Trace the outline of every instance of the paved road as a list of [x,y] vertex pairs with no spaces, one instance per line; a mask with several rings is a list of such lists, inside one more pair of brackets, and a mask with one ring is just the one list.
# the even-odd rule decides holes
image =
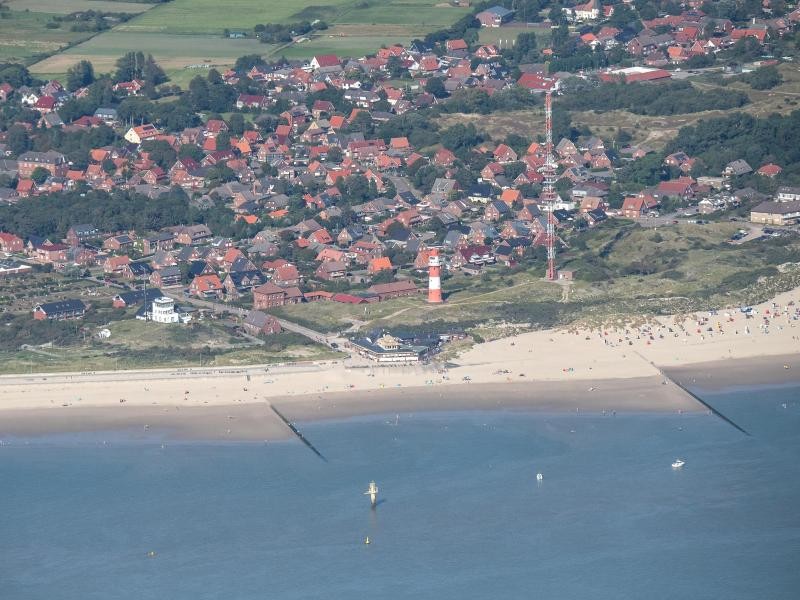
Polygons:
[[188,376],[220,377],[260,375],[276,375],[294,373],[316,373],[325,369],[327,364],[336,364],[338,360],[318,363],[285,363],[243,366],[239,367],[191,367],[137,370],[101,371],[92,371],[69,373],[23,374],[7,375],[0,375],[0,383],[7,385],[16,384],[32,385],[37,384],[72,383],[84,381],[99,382],[107,382],[137,380],[145,381],[149,380],[182,379]]
[[[335,343],[341,351],[346,351],[345,346],[348,340],[335,334],[326,334],[285,319],[278,318],[278,321],[283,329],[302,335],[310,339],[315,342],[330,346]],[[244,318],[249,311],[246,309],[221,303],[189,297],[184,297],[181,301],[197,306],[208,308],[218,313],[227,313],[236,315]]]

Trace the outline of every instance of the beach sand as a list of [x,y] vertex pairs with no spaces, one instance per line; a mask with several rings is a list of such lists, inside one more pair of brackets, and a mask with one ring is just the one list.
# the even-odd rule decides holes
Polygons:
[[[391,415],[434,411],[471,410],[532,410],[548,412],[574,412],[612,415],[616,413],[652,411],[688,412],[704,409],[675,384],[665,384],[663,378],[651,376],[608,380],[449,385],[376,389],[298,396],[282,396],[259,400],[248,397],[241,402],[224,405],[200,404],[194,399],[179,403],[160,402],[156,405],[137,402],[109,405],[77,402],[67,407],[6,409],[0,413],[0,439],[18,436],[31,437],[59,433],[123,431],[129,439],[154,440],[169,439],[173,440],[244,441],[280,440],[294,435],[271,409],[271,404],[292,422],[327,420],[377,414]],[[251,385],[258,385],[252,378]]]
[[144,430],[144,425],[177,438],[259,440],[284,438],[292,434],[269,408],[271,402],[292,420],[310,420],[427,410],[500,409],[643,411],[705,410],[673,383],[664,384],[664,371],[689,386],[723,387],[729,385],[776,383],[800,380],[800,316],[800,288],[755,308],[758,314],[749,319],[737,309],[679,317],[660,317],[640,327],[537,331],[476,345],[446,368],[440,365],[350,367],[343,361],[291,366],[258,366],[236,369],[195,369],[0,376],[0,437],[58,431]]

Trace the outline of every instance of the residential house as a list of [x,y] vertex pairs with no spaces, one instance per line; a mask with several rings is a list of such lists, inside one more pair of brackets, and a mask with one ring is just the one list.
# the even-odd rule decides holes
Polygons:
[[647,198],[641,195],[625,198],[620,211],[622,217],[630,219],[639,219],[647,215],[650,210]]
[[78,319],[82,318],[85,314],[87,307],[81,300],[75,299],[70,299],[55,302],[38,304],[33,311],[33,318],[36,320],[57,320]]
[[162,133],[152,124],[143,124],[143,125],[131,127],[124,135],[124,139],[130,143],[138,145],[145,141],[156,138],[158,136]]
[[247,271],[233,271],[227,274],[222,284],[226,300],[237,299],[254,288],[263,284],[266,282],[266,277],[258,270],[251,270]]
[[315,276],[319,279],[329,281],[339,279],[345,277],[347,270],[347,264],[341,261],[327,261],[322,263],[321,263],[315,272]]
[[129,234],[122,234],[107,238],[103,243],[102,247],[105,250],[118,252],[124,250],[131,249],[134,245],[134,241]]
[[783,170],[780,166],[773,163],[769,163],[764,165],[758,169],[757,174],[766,177],[773,178],[780,174]]
[[174,228],[175,236],[175,243],[185,245],[196,245],[205,242],[213,235],[210,229],[205,225],[199,225],[185,226]]
[[38,244],[34,246],[34,253],[33,257],[35,261],[43,264],[62,263],[68,262],[67,251],[69,250],[69,246],[62,244],[45,243],[45,244]]
[[176,265],[171,265],[155,270],[151,275],[149,280],[151,285],[155,287],[161,288],[178,287],[182,285],[182,275],[180,267]]
[[752,208],[750,220],[754,223],[768,225],[776,225],[781,226],[795,224],[800,222],[800,200],[776,202],[772,201],[763,202]]
[[376,295],[380,301],[386,300],[399,297],[411,296],[421,292],[413,281],[404,280],[389,283],[373,285],[367,289],[368,293]]
[[279,333],[282,331],[279,321],[274,317],[258,310],[251,310],[244,319],[242,326],[245,331],[252,335],[271,335]]
[[189,293],[194,296],[204,299],[213,298],[221,298],[223,291],[222,283],[216,274],[211,274],[207,275],[201,275],[194,278],[189,285]]
[[368,272],[370,275],[374,275],[381,271],[387,270],[391,272],[394,268],[389,258],[387,257],[380,257],[371,259],[368,264]]
[[0,250],[7,253],[22,252],[24,248],[24,243],[22,238],[10,233],[4,232],[0,232]]
[[118,123],[118,114],[116,109],[112,108],[100,107],[95,111],[93,116],[101,120],[107,125],[112,126]]
[[123,267],[120,273],[123,279],[134,281],[135,280],[145,280],[149,278],[153,271],[153,269],[148,262],[130,262]]
[[505,8],[501,6],[494,6],[476,14],[475,18],[480,22],[482,27],[490,27],[495,28],[500,27],[504,24],[512,20],[514,15],[514,11]]
[[512,148],[505,144],[501,143],[493,152],[494,159],[501,164],[508,163],[516,162],[518,159],[518,155]]
[[299,286],[302,280],[302,277],[295,265],[287,263],[278,267],[273,271],[271,281],[281,287],[287,288]]
[[130,258],[126,255],[120,256],[111,256],[106,259],[103,264],[103,271],[107,274],[120,274],[130,262]]
[[780,202],[796,201],[800,200],[800,187],[782,186],[778,188],[776,196],[776,200]]
[[270,282],[268,282],[258,287],[253,289],[253,305],[255,309],[260,310],[278,307],[288,304],[296,304],[302,302],[303,295],[299,288],[282,288]]
[[147,255],[155,253],[158,250],[168,251],[174,249],[174,233],[170,232],[162,232],[154,235],[145,237],[142,241],[142,250],[143,254]]
[[660,182],[656,189],[658,196],[665,196],[683,198],[690,198],[694,196],[695,192],[695,186],[696,182],[690,177],[681,177],[676,180],[664,181]]
[[151,302],[154,300],[163,296],[161,290],[156,288],[147,288],[149,289],[122,292],[112,298],[112,306],[115,308],[126,308],[137,305]]
[[508,217],[511,215],[511,210],[505,202],[498,200],[491,202],[486,207],[484,215],[485,219],[493,221],[499,221]]
[[723,175],[727,177],[736,177],[752,173],[753,169],[744,159],[737,159],[727,164],[723,171]]
[[20,179],[29,178],[37,168],[42,168],[48,171],[52,177],[65,177],[68,169],[66,158],[63,154],[54,151],[42,152],[36,152],[28,151],[19,156],[17,163],[18,174]]

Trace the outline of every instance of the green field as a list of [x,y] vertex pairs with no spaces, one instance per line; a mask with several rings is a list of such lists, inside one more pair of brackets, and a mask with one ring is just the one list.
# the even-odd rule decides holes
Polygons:
[[359,26],[337,25],[307,41],[280,49],[274,53],[276,57],[281,55],[291,59],[297,59],[310,58],[317,54],[335,54],[341,57],[360,57],[374,52],[382,46],[397,43],[407,44],[414,38],[403,27]]
[[513,24],[515,25],[496,28],[481,28],[479,32],[479,42],[483,44],[494,44],[503,49],[510,48],[518,35],[524,32],[533,32],[536,36],[537,44],[539,48],[545,47],[549,44],[552,37],[552,30],[548,27],[527,27],[523,25]]
[[[43,75],[62,74],[78,60],[90,60],[99,73],[113,70],[115,61],[127,51],[142,50],[151,53],[179,85],[185,85],[199,70],[186,68],[193,65],[230,66],[241,55],[256,53],[274,59],[284,56],[288,58],[310,58],[316,54],[335,53],[343,57],[357,57],[372,53],[385,44],[406,43],[431,31],[448,26],[467,13],[467,9],[455,8],[436,0],[333,0],[323,5],[311,5],[273,0],[174,0],[168,3],[155,5],[135,18],[87,41],[34,64],[30,71]],[[239,30],[251,33],[255,24],[316,20],[325,20],[331,27],[298,44],[282,46],[263,45],[253,39],[228,39],[222,37],[224,29]],[[70,5],[84,7],[97,4],[110,11],[107,5],[126,4],[99,0],[65,0]],[[13,0],[22,6],[29,5],[33,9],[47,4],[47,0]],[[60,46],[50,46],[48,52],[53,54]],[[44,20],[38,27],[44,29]]]
[[[91,61],[98,72],[107,72],[113,70],[115,61],[126,52],[143,49],[153,54],[161,66],[167,70],[183,69],[190,65],[230,65],[240,56],[253,53],[264,53],[272,48],[268,45],[263,44],[251,39],[230,39],[189,35],[179,36],[142,33],[123,32],[114,30],[97,36],[79,45],[44,60],[32,66],[31,71],[35,73],[63,73],[73,64],[84,59]],[[193,74],[205,72],[203,68],[185,69]]]
[[119,2],[107,0],[6,0],[4,4],[13,11],[24,11],[66,14],[81,11],[96,10],[94,11],[113,12],[138,13],[152,9],[154,4],[148,3],[126,2]]
[[466,9],[453,8],[444,3],[433,0],[329,0],[323,5],[308,5],[304,8],[302,3],[268,0],[175,0],[162,4],[119,27],[119,31],[151,32],[177,34],[220,34],[224,28],[252,31],[254,25],[260,23],[281,23],[319,19],[331,24],[395,24],[409,26],[409,34],[417,35],[452,23],[465,13]]
[[55,15],[48,13],[4,11],[0,14],[0,60],[7,60],[19,62],[29,62],[37,56],[50,54],[62,48],[88,38],[93,34],[72,32],[67,29],[50,29],[45,26]]

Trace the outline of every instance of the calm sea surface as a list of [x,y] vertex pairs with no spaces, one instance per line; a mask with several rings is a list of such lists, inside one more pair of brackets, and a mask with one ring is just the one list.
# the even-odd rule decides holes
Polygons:
[[[401,415],[396,426],[394,416],[299,425],[329,461],[325,463],[298,442],[259,444],[167,444],[134,441],[119,433],[16,441],[0,448],[0,600],[162,599],[166,600],[356,598],[413,599],[792,599],[800,597],[800,386],[704,394],[705,399],[753,434],[751,438],[709,415],[592,415],[525,413],[462,413]],[[372,478],[380,485],[382,503],[373,512],[363,492]],[[669,467],[676,456],[687,460],[682,471]]]

